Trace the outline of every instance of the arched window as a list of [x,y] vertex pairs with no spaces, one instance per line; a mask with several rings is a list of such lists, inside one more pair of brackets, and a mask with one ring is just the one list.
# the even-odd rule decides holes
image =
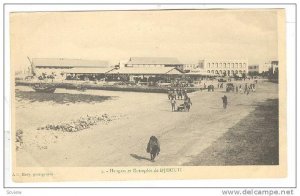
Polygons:
[[207,72],[208,73],[210,73],[209,69]]

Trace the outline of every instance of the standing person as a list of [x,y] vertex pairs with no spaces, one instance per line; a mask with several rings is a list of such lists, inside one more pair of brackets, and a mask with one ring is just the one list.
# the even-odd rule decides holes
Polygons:
[[173,89],[172,98],[175,98],[176,101],[176,91],[175,90],[177,89]]
[[186,89],[184,89],[182,94],[185,99],[185,96],[187,96],[187,92]]
[[243,93],[242,86],[241,84],[239,87],[240,94],[242,94]]
[[182,101],[182,94],[183,92],[181,88],[180,88],[178,92],[178,100],[180,98]]
[[172,112],[175,111],[176,102],[174,98],[172,98],[171,101]]
[[168,98],[169,100],[172,99],[172,93],[171,89],[168,89]]
[[190,108],[190,107],[192,104],[191,100],[187,95],[184,100],[184,110],[189,112]]
[[247,83],[246,82],[244,90],[244,94],[246,94],[248,87]]
[[238,90],[238,85],[236,85],[236,93],[238,93],[239,89]]
[[253,84],[253,90],[252,88],[253,92],[255,92],[256,88],[255,90],[255,84]]
[[250,89],[250,85],[247,89],[247,95],[249,95],[250,91],[251,87]]
[[227,97],[225,94],[222,98],[223,104],[223,108],[226,109],[227,108],[228,100],[227,102]]
[[178,96],[178,90],[179,89],[175,88],[175,99],[179,99]]

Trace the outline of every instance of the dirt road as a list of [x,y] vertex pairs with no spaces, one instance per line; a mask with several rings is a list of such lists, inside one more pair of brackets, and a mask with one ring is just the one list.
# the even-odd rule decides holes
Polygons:
[[[194,157],[210,146],[227,132],[231,128],[253,111],[257,103],[271,99],[278,99],[278,85],[266,82],[258,86],[257,91],[248,95],[222,92],[195,92],[190,95],[193,104],[190,112],[171,112],[171,106],[165,94],[119,92],[103,91],[93,91],[81,92],[81,94],[106,96],[110,98],[104,101],[86,103],[84,102],[58,103],[48,100],[29,102],[30,98],[23,98],[18,101],[16,114],[17,122],[17,128],[24,130],[24,147],[17,152],[17,166],[51,166],[55,167],[66,166],[86,167],[93,166],[136,166],[159,165],[182,165],[189,162]],[[119,119],[107,124],[100,124],[82,131],[71,133],[40,130],[35,129],[50,122],[55,123],[72,119],[88,114],[88,115],[106,113],[110,115],[118,115]],[[146,146],[150,135],[155,135],[161,142],[161,152],[155,162],[149,161],[149,156],[146,152]],[[225,93],[228,98],[228,108],[224,111],[221,98]],[[69,94],[80,92],[68,91]],[[23,91],[28,91],[28,89],[19,89]],[[56,93],[63,93],[62,89]]]

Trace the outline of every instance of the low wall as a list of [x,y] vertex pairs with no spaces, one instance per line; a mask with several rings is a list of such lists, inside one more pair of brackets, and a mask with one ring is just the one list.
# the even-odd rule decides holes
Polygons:
[[[84,89],[107,90],[112,91],[122,91],[139,92],[160,93],[167,93],[167,91],[170,87],[147,86],[137,86],[117,85],[107,85],[99,84],[81,83],[83,84],[77,83],[68,83],[66,82],[62,83],[54,82],[52,83],[44,83],[46,84],[50,84],[56,87],[56,88],[75,89],[79,89],[77,90]],[[42,84],[37,82],[23,81],[16,81],[16,86],[32,86],[36,84]],[[188,93],[196,91],[201,90],[200,88],[189,87],[185,87]]]

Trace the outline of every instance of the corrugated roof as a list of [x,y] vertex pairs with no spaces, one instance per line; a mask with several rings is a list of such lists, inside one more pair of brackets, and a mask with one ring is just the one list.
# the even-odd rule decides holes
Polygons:
[[76,68],[68,69],[64,72],[66,73],[70,73],[83,74],[102,74],[107,73],[115,69],[116,68],[109,67],[105,67],[107,68]]
[[169,57],[131,57],[127,64],[156,64],[173,65],[182,64],[177,58]]
[[147,75],[164,74],[182,74],[182,72],[175,68],[169,67],[151,67],[147,68],[139,67],[140,68],[133,67],[135,68],[128,67],[124,67],[126,68],[122,68],[114,70],[108,73],[113,74],[143,74]]
[[217,74],[215,74],[199,71],[201,72],[189,72],[184,74],[187,75],[191,75],[198,76],[196,75],[201,76],[217,76]]
[[33,65],[37,67],[108,67],[108,63],[107,61],[91,60],[73,59],[55,58],[33,58],[32,61]]

